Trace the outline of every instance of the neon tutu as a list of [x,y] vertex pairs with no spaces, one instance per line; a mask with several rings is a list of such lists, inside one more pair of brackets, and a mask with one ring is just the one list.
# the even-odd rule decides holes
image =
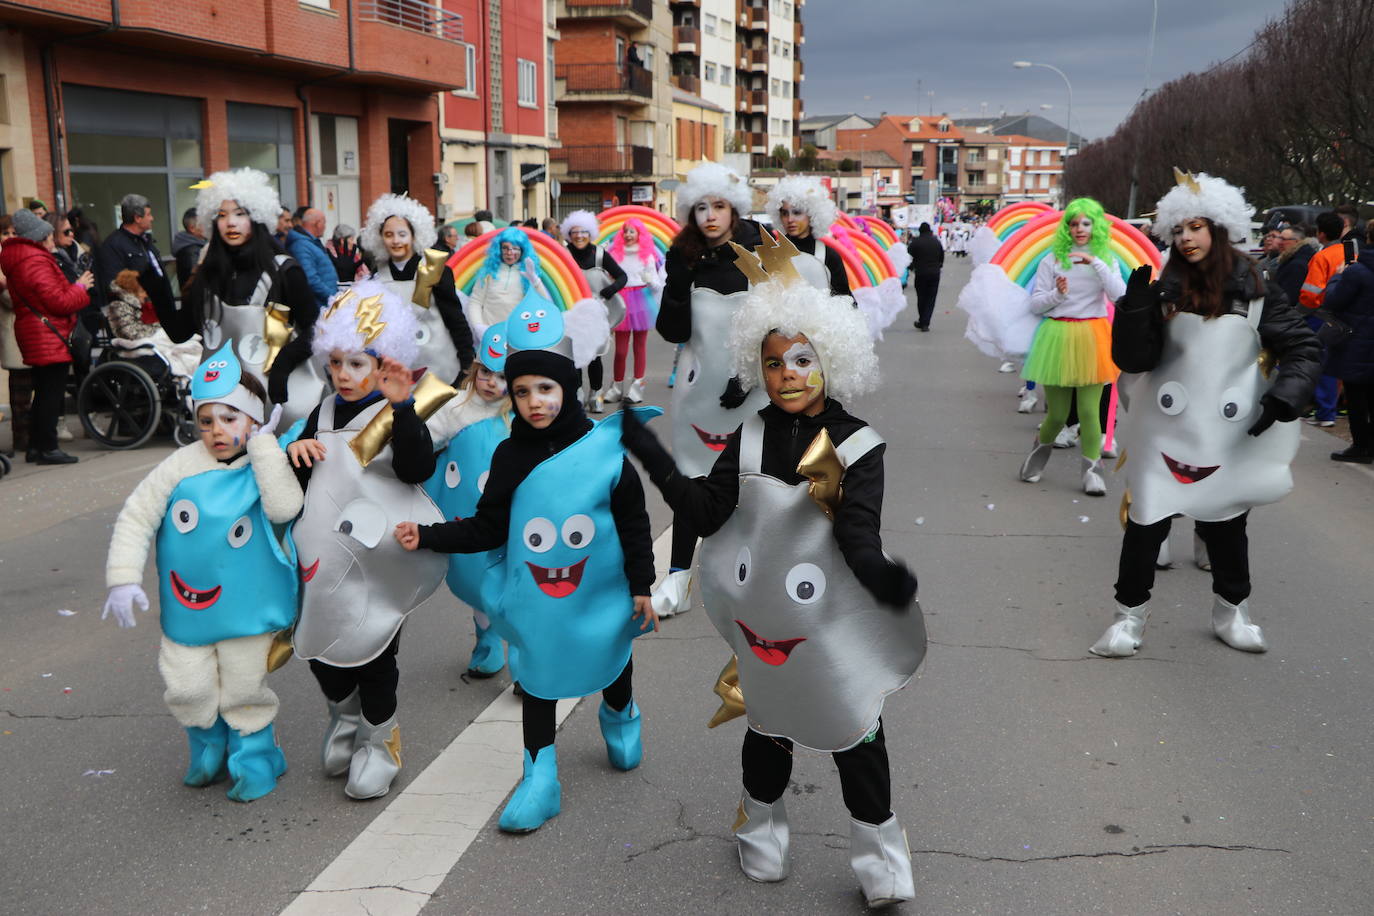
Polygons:
[[1022,378],[1046,385],[1071,388],[1114,382],[1119,371],[1111,359],[1111,326],[1106,318],[1075,320],[1045,318],[1038,327],[1022,372]]
[[625,318],[618,324],[614,330],[621,332],[650,330],[654,328],[658,311],[658,303],[652,291],[646,286],[624,287],[620,294],[626,306]]

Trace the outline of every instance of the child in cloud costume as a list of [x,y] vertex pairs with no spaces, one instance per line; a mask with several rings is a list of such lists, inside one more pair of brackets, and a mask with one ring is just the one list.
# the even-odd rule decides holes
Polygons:
[[[509,436],[512,414],[504,373],[507,351],[504,322],[488,327],[479,345],[473,368],[463,383],[464,393],[448,402],[427,422],[435,447],[439,449],[436,472],[424,486],[445,519],[460,519],[473,515],[489,476],[492,458],[497,446]],[[451,554],[446,581],[453,595],[472,608],[477,639],[467,666],[467,675],[483,679],[499,673],[506,663],[501,636],[492,627],[481,596],[482,580],[491,561],[488,553]]]
[[1175,514],[1192,517],[1210,558],[1214,596],[1211,621],[1217,638],[1241,651],[1264,652],[1268,647],[1260,627],[1251,620],[1248,603],[1251,587],[1246,526],[1250,508],[1280,500],[1293,487],[1290,466],[1301,438],[1295,419],[1309,402],[1320,370],[1320,349],[1315,336],[1283,294],[1230,239],[1246,239],[1253,211],[1240,190],[1213,176],[1175,173],[1179,183],[1158,202],[1155,234],[1173,243],[1160,279],[1151,285],[1148,266],[1135,270],[1118,304],[1112,336],[1113,358],[1122,369],[1121,402],[1126,409],[1121,432],[1129,491],[1113,623],[1089,651],[1108,658],[1134,655],[1142,642],[1157,559]]
[[376,281],[362,281],[333,300],[316,325],[314,353],[331,375],[335,391],[314,410],[288,453],[306,490],[304,510],[292,531],[299,554],[303,592],[301,615],[293,637],[296,654],[308,661],[326,699],[330,716],[322,746],[322,764],[327,776],[348,775],[344,793],[357,801],[385,796],[402,765],[396,695],[399,673],[396,658],[403,619],[439,587],[448,565],[438,556],[408,557],[388,534],[400,519],[415,518],[436,522],[443,517],[422,487],[436,467],[433,443],[424,421],[455,392],[429,372],[416,383],[409,367],[418,355],[417,322],[412,307]]
[[620,447],[620,414],[593,425],[577,398],[577,364],[598,352],[610,335],[604,307],[591,300],[568,313],[570,340],[564,335],[564,313],[531,292],[508,320],[506,373],[517,411],[509,438],[497,447],[487,483],[473,517],[432,525],[401,524],[395,536],[406,549],[472,553],[505,549],[484,586],[484,603],[496,631],[510,643],[511,676],[523,687],[524,777],[500,817],[502,831],[532,832],[561,810],[555,743],[555,700],[603,691],[598,717],[612,767],[630,771],[641,761],[640,710],[632,695],[632,639],[657,622],[648,597],[654,574],[651,537],[642,486]]
[[770,404],[746,417],[705,479],[687,477],[647,429],[626,417],[624,439],[674,511],[705,535],[700,569],[707,612],[736,655],[716,688],[726,703],[712,725],[743,712],[749,719],[742,752],[744,790],[734,830],[743,871],[756,881],[780,881],[789,874],[789,830],[783,797],[791,774],[793,742],[833,753],[851,816],[851,864],[871,907],[913,898],[914,890],[906,838],[891,809],[890,777],[881,714],[884,697],[909,682],[924,656],[927,641],[913,574],[884,553],[880,536],[884,442],[872,428],[846,412],[833,395],[860,395],[877,384],[876,356],[862,313],[798,277],[786,248],[760,246],[770,279],[759,276],[734,317],[729,344],[735,371],[769,396]]
[[133,606],[146,611],[150,604],[140,584],[150,543],[156,540],[162,641],[157,664],[167,686],[164,700],[189,737],[190,761],[184,783],[200,788],[228,777],[233,781],[227,797],[244,803],[270,793],[287,767],[272,726],[280,702],[265,682],[274,634],[291,626],[296,617],[297,583],[295,555],[290,543],[279,541],[272,526],[286,524],[300,509],[303,496],[273,432],[282,410],[279,405],[264,424],[266,394],[258,380],[243,371],[230,340],[197,369],[191,389],[201,439],[166,457],[133,491],[116,520],[106,567],[108,595],[101,618],[113,614],[120,627],[134,627]]

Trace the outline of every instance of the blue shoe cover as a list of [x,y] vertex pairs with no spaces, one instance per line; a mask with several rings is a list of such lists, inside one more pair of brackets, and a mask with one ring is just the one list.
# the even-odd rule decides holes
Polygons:
[[492,628],[478,625],[476,629],[476,642],[469,661],[467,671],[468,675],[477,678],[489,678],[500,672],[505,666],[505,654],[501,638]]
[[532,759],[528,750],[524,750],[523,777],[499,819],[499,827],[503,832],[526,833],[534,831],[561,811],[561,785],[558,781],[556,751],[552,744],[539,750],[537,758]]
[[599,708],[598,717],[610,764],[617,769],[625,771],[633,770],[640,764],[643,754],[641,738],[641,713],[633,699],[624,710],[615,711],[603,700]]
[[190,750],[190,761],[184,780],[185,785],[193,787],[204,787],[227,778],[226,760],[228,737],[228,727],[222,718],[217,718],[214,724],[208,728],[186,727]]
[[285,773],[287,767],[284,755],[276,742],[272,724],[258,731],[244,736],[236,730],[229,730],[229,748],[228,771],[235,784],[226,792],[229,799],[241,802],[249,802],[267,795],[275,788],[278,777]]

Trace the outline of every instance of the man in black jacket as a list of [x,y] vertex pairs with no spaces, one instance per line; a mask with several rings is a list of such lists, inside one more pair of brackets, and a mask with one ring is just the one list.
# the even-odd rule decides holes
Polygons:
[[172,254],[175,260],[176,272],[179,288],[184,292],[199,261],[201,251],[208,242],[199,227],[196,208],[192,207],[185,211],[182,218],[183,229],[174,236],[171,247]]
[[928,332],[936,301],[944,256],[943,246],[935,236],[929,223],[921,222],[917,235],[909,242],[907,248],[912,258],[911,269],[914,289],[917,297],[918,317],[914,327],[923,332]]
[[157,307],[172,308],[171,288],[162,266],[160,253],[152,240],[151,232],[154,216],[147,198],[137,194],[128,194],[120,202],[121,226],[109,235],[97,250],[94,263],[96,284],[92,292],[92,308],[97,311],[107,302],[110,284],[122,270],[135,270],[139,275],[139,282]]
[[1281,230],[1279,238],[1280,247],[1276,267],[1271,277],[1288,297],[1288,302],[1296,308],[1299,304],[1299,297],[1311,260],[1317,249],[1309,240],[1305,229],[1298,225],[1290,225]]

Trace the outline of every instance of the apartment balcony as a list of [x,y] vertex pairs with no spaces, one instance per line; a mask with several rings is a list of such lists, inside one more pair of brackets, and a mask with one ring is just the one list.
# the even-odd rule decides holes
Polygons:
[[560,167],[562,175],[601,178],[615,176],[649,176],[653,174],[654,152],[652,148],[632,145],[592,145],[588,146],[567,146],[548,150],[550,162]]
[[673,28],[674,38],[674,53],[698,53],[701,46],[701,32],[697,27],[679,26]]
[[739,88],[736,94],[736,111],[741,112],[766,114],[768,109],[768,99],[766,90],[751,90]]
[[767,31],[769,23],[769,12],[766,6],[760,7],[746,6],[741,11],[739,17],[739,26],[747,30],[758,30]]
[[611,63],[586,63],[582,64],[556,64],[555,69],[555,94],[558,102],[623,102],[637,105],[646,103],[653,98],[653,74],[645,68]]
[[738,69],[750,71],[768,71],[768,52],[766,48],[751,48],[743,51],[739,57]]
[[756,154],[768,154],[770,151],[768,145],[768,134],[765,132],[750,132],[746,135],[749,151]]
[[595,19],[613,22],[631,29],[647,28],[651,23],[653,12],[653,0],[563,0],[563,6],[559,13],[559,20],[586,20]]
[[669,0],[669,6],[674,9],[679,8],[691,8],[700,9],[701,4],[701,0]]
[[463,84],[466,70],[463,17],[436,5],[415,0],[355,0],[356,39],[355,43],[356,67],[360,73],[373,76],[376,80],[436,90],[469,88]]
[[672,76],[672,83],[683,91],[699,95],[701,90],[701,81],[699,77],[693,74],[681,74]]

